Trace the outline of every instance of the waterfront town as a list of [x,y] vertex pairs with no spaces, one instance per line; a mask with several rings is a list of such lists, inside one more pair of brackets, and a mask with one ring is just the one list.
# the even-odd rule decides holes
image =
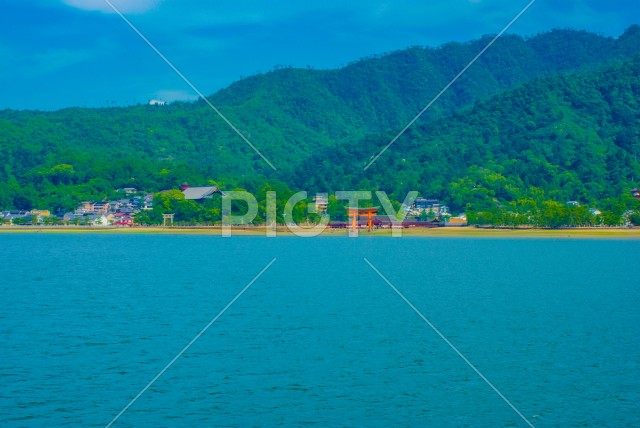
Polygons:
[[[120,197],[116,199],[101,201],[82,201],[74,211],[53,213],[46,209],[0,211],[0,224],[11,225],[60,225],[132,227],[136,225],[136,215],[143,211],[151,211],[153,207],[153,194],[133,188],[126,188],[115,191]],[[443,204],[438,200],[418,197],[410,207],[405,207],[408,214],[403,225],[407,227],[437,227],[445,224],[450,225],[463,226],[467,224],[465,214],[453,218],[447,206]],[[191,187],[185,182],[180,189],[186,200],[201,202],[211,198],[216,194],[227,196],[216,186]],[[328,202],[327,196],[319,195],[312,198],[315,213],[326,214]],[[389,227],[391,223],[386,215],[378,215],[377,210],[371,221],[371,225],[375,227]],[[350,226],[350,222],[332,221],[328,227],[343,228]],[[359,227],[367,227],[367,220],[358,216],[356,224]]]
[[114,226],[133,226],[135,223],[134,216],[143,210],[151,210],[153,206],[153,195],[133,188],[127,188],[116,191],[121,197],[117,199],[108,201],[83,201],[74,211],[53,213],[46,209],[0,211],[0,222],[5,224],[20,225],[71,225]]
[[[116,189],[117,198],[101,201],[82,201],[74,211],[52,213],[46,209],[18,210],[0,211],[0,225],[30,226],[35,225],[70,225],[81,226],[126,227],[140,226],[135,217],[140,213],[153,210],[154,194],[132,188]],[[403,207],[407,214],[400,227],[422,227],[427,228],[438,227],[467,226],[468,220],[465,213],[453,216],[448,206],[437,199],[417,197],[410,206]],[[328,228],[387,228],[400,226],[400,224],[393,224],[389,217],[375,207],[353,209],[347,208],[345,221],[330,219]],[[184,182],[179,189],[185,200],[202,203],[216,195],[226,197],[225,193],[216,186],[193,187]],[[595,226],[604,225],[602,212],[596,208],[583,207],[579,201],[567,201],[564,205],[570,209],[586,208],[586,212],[593,219],[592,223],[584,226]],[[327,216],[328,200],[326,194],[312,197],[312,212]],[[619,226],[632,227],[634,212],[628,209],[620,217]],[[637,188],[631,191],[632,197],[640,201],[640,192]],[[166,214],[165,219],[170,217],[173,226],[173,214]]]

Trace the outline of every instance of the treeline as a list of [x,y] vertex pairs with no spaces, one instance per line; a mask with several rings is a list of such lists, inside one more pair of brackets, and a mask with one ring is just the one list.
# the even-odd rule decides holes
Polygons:
[[619,226],[627,224],[640,226],[640,202],[631,198],[622,198],[615,200],[608,200],[607,209],[601,210],[590,209],[586,206],[576,206],[549,200],[538,203],[530,199],[513,201],[503,204],[499,204],[489,209],[477,211],[471,207],[467,212],[468,223],[474,225],[484,225],[514,227],[521,227],[526,226],[542,228],[577,227]]

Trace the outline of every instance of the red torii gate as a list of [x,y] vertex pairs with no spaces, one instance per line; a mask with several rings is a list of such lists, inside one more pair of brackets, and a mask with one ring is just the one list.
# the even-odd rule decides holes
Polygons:
[[377,207],[372,208],[347,208],[347,213],[350,220],[350,227],[355,230],[358,225],[358,218],[361,216],[367,216],[367,229],[372,232],[373,226],[373,217],[377,215]]

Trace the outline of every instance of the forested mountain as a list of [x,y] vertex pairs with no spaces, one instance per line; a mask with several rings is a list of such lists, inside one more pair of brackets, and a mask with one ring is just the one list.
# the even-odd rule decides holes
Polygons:
[[365,172],[364,167],[388,141],[376,136],[367,137],[356,145],[346,144],[321,150],[301,165],[294,181],[304,188],[312,189],[359,188],[379,188],[393,193],[398,200],[411,188],[447,200],[457,209],[462,209],[470,202],[480,207],[491,206],[495,200],[510,201],[525,198],[547,198],[562,201],[574,200],[592,202],[627,193],[640,177],[640,54],[631,59],[597,72],[584,72],[539,79],[459,111],[448,117],[414,127]]
[[459,210],[468,202],[515,198],[542,190],[549,198],[595,200],[618,193],[630,185],[638,172],[636,158],[638,147],[638,53],[640,49],[640,26],[631,27],[616,40],[580,31],[557,30],[527,39],[505,35],[443,96],[423,118],[365,173],[363,166],[489,41],[488,37],[468,43],[450,43],[437,48],[416,47],[355,62],[335,71],[285,68],[241,80],[209,98],[278,168],[275,172],[218,118],[203,101],[156,106],[98,109],[73,108],[54,112],[0,111],[0,209],[37,207],[70,208],[80,199],[101,199],[118,187],[135,187],[152,191],[176,187],[180,182],[202,183],[212,179],[227,187],[259,188],[266,181],[280,180],[293,189],[330,191],[351,188],[381,189],[393,192],[398,199],[407,188],[449,200]]

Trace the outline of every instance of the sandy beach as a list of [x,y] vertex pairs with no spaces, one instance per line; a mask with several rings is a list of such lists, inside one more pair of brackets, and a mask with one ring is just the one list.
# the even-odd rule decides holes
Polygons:
[[[462,237],[485,238],[591,238],[626,239],[640,239],[640,228],[629,229],[625,228],[586,228],[564,229],[501,229],[468,227],[443,227],[439,228],[406,228],[401,230],[402,237]],[[36,233],[57,234],[82,233],[105,234],[170,234],[223,236],[221,226],[201,227],[144,227],[52,226],[0,226],[0,234],[12,234],[19,233],[32,234]],[[266,227],[262,226],[254,227],[233,227],[231,236],[267,236]],[[358,237],[392,237],[392,229],[376,229],[370,232],[366,230],[358,230]],[[348,231],[344,229],[327,229],[318,236],[348,236]],[[279,226],[276,231],[277,236],[298,236],[284,226]]]

